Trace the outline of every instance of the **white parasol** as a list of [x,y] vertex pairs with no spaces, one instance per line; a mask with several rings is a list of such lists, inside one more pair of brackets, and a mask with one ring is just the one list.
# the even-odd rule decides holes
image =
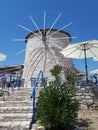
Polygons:
[[0,53],[0,61],[6,60],[6,55],[3,55],[5,54]]
[[96,69],[89,72],[92,74],[98,74],[98,69]]
[[83,59],[84,57],[85,61],[86,75],[86,79],[88,82],[88,78],[87,63],[87,58],[93,57],[97,57],[98,53],[98,40],[88,40],[90,41],[81,42],[73,44],[68,45],[66,48],[61,51],[61,52],[64,56],[68,58]]

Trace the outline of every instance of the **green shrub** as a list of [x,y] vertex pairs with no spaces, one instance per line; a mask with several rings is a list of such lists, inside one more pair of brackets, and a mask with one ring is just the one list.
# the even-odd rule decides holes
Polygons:
[[1,93],[0,91],[0,97],[4,96],[3,95],[2,91]]
[[[38,103],[38,110],[37,108],[36,118],[37,120],[40,119],[43,126],[44,125],[46,128],[46,130],[71,130],[73,128],[77,118],[78,107],[79,105],[77,99],[75,97],[75,87],[73,86],[74,82],[70,83],[70,85],[69,87],[67,82],[67,86],[65,85],[61,85],[61,79],[57,74],[56,76],[56,80],[51,82],[50,82],[48,86],[44,86],[44,90],[43,88],[41,92],[40,91],[40,95],[37,105]],[[74,76],[70,77],[72,78],[73,77],[74,79]],[[68,81],[69,82],[71,79]],[[71,75],[71,72],[70,73]],[[73,82],[73,79],[72,80]]]

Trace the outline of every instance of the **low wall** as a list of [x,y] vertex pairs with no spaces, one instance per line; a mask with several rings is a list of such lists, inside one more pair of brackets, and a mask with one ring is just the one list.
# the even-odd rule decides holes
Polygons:
[[98,104],[98,87],[90,87],[87,86],[83,87],[78,87],[76,92],[76,96],[79,101],[80,105],[80,109],[91,109],[94,105],[98,105],[97,102]]

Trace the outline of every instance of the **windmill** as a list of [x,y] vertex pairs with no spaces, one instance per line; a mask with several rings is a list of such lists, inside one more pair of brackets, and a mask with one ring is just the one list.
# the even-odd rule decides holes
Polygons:
[[64,30],[72,25],[72,22],[70,22],[64,25],[59,28],[55,27],[56,23],[58,27],[59,20],[61,23],[61,19],[62,13],[57,14],[55,19],[53,20],[51,26],[49,23],[49,27],[46,25],[49,20],[48,16],[47,15],[45,11],[43,14],[43,27],[41,28],[39,28],[37,22],[35,22],[35,19],[30,15],[29,14],[29,19],[32,23],[33,25],[36,29],[33,31],[27,27],[23,25],[17,25],[23,30],[29,32],[25,39],[14,39],[14,41],[25,41],[26,43],[26,49],[23,50],[17,53],[18,55],[26,51],[25,55],[24,70],[23,74],[23,78],[25,78],[26,86],[29,86],[30,84],[30,78],[35,77],[39,70],[42,70],[46,78],[47,76],[50,81],[52,77],[51,76],[50,69],[52,69],[55,64],[59,64],[65,66],[73,66],[72,59],[68,59],[64,58],[64,56],[59,52],[64,48],[71,42],[71,38],[77,38],[75,37],[71,37],[71,36],[68,32],[64,31]]

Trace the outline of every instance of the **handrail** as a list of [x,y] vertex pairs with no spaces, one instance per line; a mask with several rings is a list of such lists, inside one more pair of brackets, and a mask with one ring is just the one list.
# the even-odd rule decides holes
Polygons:
[[35,92],[36,88],[38,85],[40,78],[41,75],[43,78],[43,72],[40,70],[36,79],[34,83],[34,85],[31,95],[32,100],[33,98],[32,107],[32,124],[36,123],[35,122]]
[[98,85],[98,81],[96,76],[94,75],[92,76],[96,79],[95,80],[94,84],[97,85]]

